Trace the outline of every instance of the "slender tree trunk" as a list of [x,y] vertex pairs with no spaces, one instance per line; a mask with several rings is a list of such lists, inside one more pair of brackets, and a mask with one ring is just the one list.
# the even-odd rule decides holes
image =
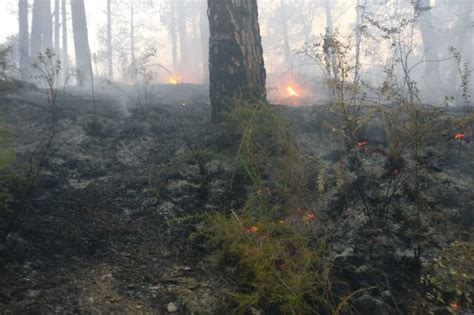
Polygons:
[[[454,28],[454,33],[457,37],[456,43],[454,46],[458,52],[460,52],[464,60],[470,60],[472,48],[472,29],[471,20],[473,5],[472,0],[464,0],[462,4],[460,5],[456,24]],[[454,90],[456,90],[460,87],[458,86],[459,80],[458,65],[454,60],[451,70],[449,82],[453,83]]]
[[[326,19],[326,37],[330,39],[332,42],[334,35],[334,29],[331,8],[331,0],[324,0],[325,11]],[[327,50],[326,56],[328,61],[330,60],[332,66],[328,67],[332,70],[334,68],[337,62],[337,56],[329,50]],[[335,99],[335,95],[331,92],[329,96],[332,103]],[[337,81],[338,77],[338,76],[337,72],[332,73]]]
[[19,0],[19,18],[18,16],[19,24],[19,66],[22,79],[27,79],[30,72],[30,65],[29,42],[29,36],[28,23],[29,25],[28,16],[28,0]]
[[258,17],[257,0],[209,0],[210,46],[209,52],[210,72],[210,98],[212,107],[211,118],[214,123],[221,121],[225,112],[232,110],[235,100],[250,101],[265,100],[265,82],[266,78]]
[[[190,3],[191,7],[191,14],[192,36],[192,40],[190,44],[188,42],[188,46],[190,50],[195,51],[198,46],[199,48],[198,37],[198,33],[196,8],[196,4],[194,1]],[[194,73],[198,72],[198,70],[200,62],[200,53],[194,52],[195,53],[190,53],[192,60],[191,64],[192,68],[190,70]]]
[[54,20],[54,48],[56,55],[60,55],[60,23],[61,25],[60,16],[60,2],[59,0],[55,0]]
[[131,72],[131,76],[134,80],[135,79],[136,75],[136,61],[135,40],[135,33],[134,12],[134,1],[132,0],[131,4],[130,19],[130,43],[131,59],[130,68]]
[[301,9],[302,10],[304,10],[302,17],[303,32],[304,38],[304,44],[308,44],[310,40],[310,36],[312,32],[314,18],[315,12],[315,4],[311,3],[314,1],[308,0],[301,0],[297,3]]
[[107,61],[108,67],[107,76],[110,81],[113,81],[114,77],[113,66],[113,60],[112,39],[112,19],[111,4],[112,0],[107,0]]
[[61,6],[62,12],[62,67],[64,82],[66,85],[68,78],[69,66],[68,45],[68,38],[67,17],[67,11],[66,0],[62,0]]
[[292,64],[291,59],[291,55],[289,38],[288,31],[288,22],[286,14],[286,6],[284,0],[280,0],[280,19],[283,41],[283,48],[285,63],[288,67]]
[[42,43],[41,20],[41,5],[40,0],[34,0],[33,4],[32,15],[32,21],[30,41],[31,55],[32,61],[35,61],[42,49]]
[[53,43],[53,30],[52,17],[51,4],[50,0],[43,0],[42,3],[42,32],[43,36],[44,48],[45,49],[49,48],[52,49],[54,48]]
[[47,49],[53,49],[52,28],[51,9],[50,0],[34,0],[33,7],[33,11],[31,32],[30,43],[31,50],[31,54],[32,61],[36,60],[39,54],[43,52]]
[[176,4],[175,0],[170,0],[170,30],[171,44],[172,54],[173,72],[176,72],[178,65],[178,58],[177,39],[176,18]]
[[202,63],[203,79],[203,83],[206,84],[209,82],[209,22],[207,12],[208,9],[207,0],[201,0],[201,6],[200,29],[201,47],[202,51]]
[[77,81],[79,86],[83,88],[90,85],[92,80],[91,73],[91,57],[90,53],[88,35],[86,15],[84,3],[84,0],[73,0],[71,3],[71,8],[73,29],[76,60]]
[[332,36],[334,32],[333,22],[331,9],[331,5],[330,0],[324,0],[325,11],[326,19],[326,28],[328,33]]
[[[430,0],[419,0],[419,2],[415,4],[420,16],[420,25],[421,29],[424,53],[426,62],[425,63],[425,75],[424,80],[426,91],[431,90],[433,86],[437,89],[441,88],[441,83],[439,65],[439,56],[436,38],[433,25]],[[430,94],[435,98],[438,96]]]
[[180,72],[182,73],[188,69],[189,61],[189,53],[188,44],[186,18],[186,7],[185,0],[177,1],[177,5],[178,27],[179,36],[180,52]]
[[366,6],[366,0],[357,0],[356,13],[356,32],[355,55],[355,61],[354,78],[354,82],[358,82],[360,75],[360,49],[362,38],[362,30],[364,17]]

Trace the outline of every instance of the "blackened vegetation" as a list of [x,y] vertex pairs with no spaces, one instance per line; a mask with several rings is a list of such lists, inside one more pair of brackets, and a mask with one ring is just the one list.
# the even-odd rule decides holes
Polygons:
[[[10,195],[8,206],[2,206],[0,229],[5,232],[8,216],[19,207],[24,207],[1,249],[0,262],[0,308],[7,313],[44,312],[95,312],[156,313],[177,308],[184,313],[232,313],[235,308],[275,313],[306,312],[316,309],[323,313],[398,314],[429,309],[445,313],[453,302],[468,310],[472,281],[472,265],[467,263],[472,252],[469,230],[473,225],[473,205],[472,112],[419,108],[418,116],[423,137],[415,142],[410,132],[396,129],[401,126],[414,130],[407,112],[395,120],[396,107],[374,112],[372,107],[361,107],[357,119],[367,122],[355,133],[355,143],[341,142],[338,128],[344,121],[336,110],[326,107],[284,109],[261,104],[264,115],[249,126],[247,119],[255,110],[250,103],[231,114],[221,126],[208,125],[209,106],[203,101],[168,102],[164,99],[143,109],[118,106],[117,100],[105,93],[97,99],[97,114],[93,115],[90,98],[70,92],[58,94],[57,121],[47,111],[47,93],[41,90],[16,93],[9,89],[9,97],[2,97],[0,106],[7,138],[14,139],[16,174],[7,181],[1,168],[3,196]],[[230,252],[216,260],[227,264],[215,264],[216,245],[206,237],[210,219],[216,212],[220,218],[214,224],[231,238],[238,235],[237,249],[249,250],[249,258],[268,263],[270,280],[255,268],[262,265],[249,261],[237,265],[239,252]],[[45,148],[49,155],[32,190],[25,185],[24,173],[33,161],[36,166]],[[257,283],[273,283],[273,289],[249,307]],[[51,124],[55,120],[57,133],[50,149],[46,146]],[[234,214],[246,207],[252,215],[239,218],[246,223],[242,229]],[[264,242],[255,249],[246,245],[247,239],[257,240]],[[256,221],[260,210],[269,215],[269,221]],[[285,117],[290,128],[283,128],[279,117]],[[240,148],[244,137],[253,146]],[[455,135],[462,132],[464,139],[456,140]],[[281,295],[285,305],[274,297]]]

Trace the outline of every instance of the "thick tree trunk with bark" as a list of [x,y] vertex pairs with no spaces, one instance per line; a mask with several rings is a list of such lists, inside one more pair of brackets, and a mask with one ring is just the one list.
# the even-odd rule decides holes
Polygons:
[[18,15],[19,23],[19,66],[22,79],[26,79],[30,71],[30,60],[29,47],[28,14],[28,0],[19,0],[19,17]]
[[33,6],[33,10],[32,23],[30,44],[31,48],[31,57],[33,61],[37,59],[38,55],[43,52],[47,49],[53,49],[53,40],[51,8],[50,0],[34,0]]
[[209,0],[210,46],[209,52],[210,74],[210,97],[212,108],[211,118],[213,122],[221,121],[224,113],[231,110],[235,100],[250,101],[265,100],[265,82],[266,78],[258,17],[257,0]]
[[91,75],[91,59],[89,46],[87,24],[84,0],[73,0],[71,3],[71,9],[75,50],[76,60],[77,82],[80,87],[84,87],[90,84],[92,80]]

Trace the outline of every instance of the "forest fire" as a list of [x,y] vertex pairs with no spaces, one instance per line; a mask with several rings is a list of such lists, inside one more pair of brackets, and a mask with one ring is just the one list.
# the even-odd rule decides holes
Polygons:
[[299,97],[299,94],[292,85],[289,85],[287,88],[287,92],[289,97]]
[[180,82],[180,77],[175,75],[171,75],[173,76],[170,76],[169,81],[170,84],[175,85],[179,84]]

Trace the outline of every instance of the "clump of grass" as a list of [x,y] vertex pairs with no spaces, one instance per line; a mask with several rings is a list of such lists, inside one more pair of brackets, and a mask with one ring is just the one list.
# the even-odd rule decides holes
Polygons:
[[218,248],[218,262],[236,266],[239,291],[231,293],[232,300],[239,312],[248,311],[251,307],[274,313],[293,314],[308,313],[316,308],[324,311],[335,310],[331,290],[329,250],[323,237],[316,239],[311,236],[315,226],[315,214],[306,207],[308,201],[304,198],[308,181],[304,174],[301,156],[291,133],[281,115],[267,103],[235,105],[235,110],[227,116],[227,125],[241,139],[237,154],[237,162],[248,178],[252,188],[245,205],[240,209],[231,209],[226,213],[208,214],[206,235]]
[[231,293],[231,295],[239,311],[244,311],[252,307],[268,310],[277,310],[282,313],[307,313],[317,304],[323,307],[329,303],[330,297],[327,269],[322,268],[326,249],[323,242],[310,245],[310,240],[302,231],[298,231],[294,225],[262,218],[256,221],[246,213],[239,215],[233,213],[230,217],[222,214],[218,214],[210,217],[211,227],[211,238],[220,248],[220,261],[237,266],[240,291]]
[[8,130],[0,124],[0,214],[4,214],[6,212],[10,212],[14,200],[13,196],[10,191],[11,186],[14,178],[14,173],[12,172],[16,159],[16,155]]

